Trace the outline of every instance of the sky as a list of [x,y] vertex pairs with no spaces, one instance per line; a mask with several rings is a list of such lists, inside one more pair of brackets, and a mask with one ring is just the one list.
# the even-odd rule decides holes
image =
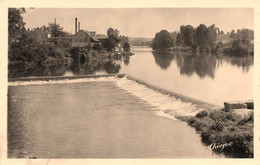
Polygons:
[[180,25],[192,25],[194,28],[201,24],[208,26],[213,24],[221,30],[225,32],[229,32],[234,29],[235,30],[245,28],[254,30],[254,13],[252,8],[36,8],[32,9],[26,8],[26,12],[23,16],[26,27],[31,29],[38,26],[46,25],[50,22],[54,22],[54,18],[56,18],[56,23],[61,25],[64,29],[64,30],[73,34],[75,33],[75,18],[77,17],[80,24],[80,28],[84,30],[95,31],[99,34],[106,34],[107,29],[111,27],[118,29],[121,35],[125,35],[131,37],[140,37],[153,38],[158,31],[162,30],[166,30],[170,32],[179,31]]

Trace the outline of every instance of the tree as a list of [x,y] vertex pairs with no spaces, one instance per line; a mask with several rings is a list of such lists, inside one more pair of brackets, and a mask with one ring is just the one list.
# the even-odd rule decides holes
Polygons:
[[184,41],[183,38],[183,37],[180,32],[178,32],[176,38],[176,45],[179,46],[183,46]]
[[175,32],[177,31],[170,33],[172,40],[172,46],[174,47],[176,44],[177,36],[177,32]]
[[81,47],[72,47],[70,50],[71,57],[72,57],[74,61],[76,61],[80,60],[80,58],[84,56],[85,57],[87,57],[89,53],[90,52],[86,49]]
[[26,29],[23,27],[25,26],[25,22],[23,20],[22,14],[26,12],[24,8],[9,8],[8,11],[8,28],[9,42],[10,44],[10,40],[15,37],[18,33],[22,31],[22,29]]
[[107,31],[107,32],[108,37],[118,37],[119,33],[120,32],[116,29],[114,29],[110,27]]
[[64,34],[63,30],[63,26],[62,28],[59,24],[52,23],[49,23],[49,26],[48,26],[51,31],[51,36],[54,37],[59,37],[63,35]]
[[17,39],[21,42],[20,43],[24,45],[33,43],[34,41],[34,39],[30,37],[27,33],[22,33],[21,37]]
[[253,40],[253,31],[248,29],[242,29],[241,31],[241,35],[242,41],[244,45],[249,45],[251,41],[252,38]]
[[122,36],[118,37],[120,38],[121,45],[125,45],[124,44],[129,42],[129,38],[126,36]]
[[127,43],[124,43],[123,47],[124,51],[129,52],[130,50],[130,46],[129,42],[125,42]]
[[198,46],[199,46],[200,50],[201,51],[205,50],[209,51],[215,48],[216,41],[218,28],[217,29],[213,23],[210,27],[206,27],[204,24],[200,24],[196,29],[195,36],[195,41]]
[[200,24],[196,29],[195,37],[197,45],[199,46],[200,50],[201,51],[205,49],[208,49],[209,46],[208,41],[208,31],[207,27],[203,24]]
[[166,30],[162,30],[158,33],[156,33],[155,38],[153,40],[153,46],[152,44],[153,49],[163,49],[170,48],[172,45],[172,39],[170,33]]
[[235,37],[235,30],[232,30],[230,34],[230,37],[233,38]]
[[231,53],[237,56],[244,57],[244,56],[248,56],[250,52],[249,53],[249,49],[248,46],[244,45],[242,40],[240,39],[236,39],[232,41]]
[[184,26],[182,25],[180,29],[181,33],[183,37],[185,47],[186,46],[187,46],[191,47],[194,43],[194,39],[195,29],[190,25]]
[[105,43],[104,47],[107,48],[108,51],[114,51],[117,46],[118,48],[118,44],[120,43],[120,38],[118,37],[119,33],[120,32],[116,29],[114,29],[110,27],[107,31],[108,38],[106,43]]
[[208,28],[208,40],[209,48],[212,49],[214,48],[216,39],[217,37],[217,28],[215,28],[215,24],[213,24],[209,27]]

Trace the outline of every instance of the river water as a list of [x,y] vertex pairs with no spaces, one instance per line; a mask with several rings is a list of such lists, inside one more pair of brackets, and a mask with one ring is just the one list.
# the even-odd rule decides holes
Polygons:
[[76,75],[99,74],[120,73],[124,73],[145,81],[165,89],[219,106],[223,106],[223,101],[244,101],[249,99],[253,99],[253,80],[254,64],[253,57],[244,58],[226,57],[227,56],[218,57],[211,55],[202,55],[198,56],[187,53],[166,51],[154,51],[150,48],[144,47],[133,47],[132,50],[135,54],[131,58],[116,60],[93,61],[88,63],[80,64],[73,64],[69,66],[61,65],[43,68],[27,69],[22,68],[9,70],[9,78],[16,77],[54,76],[71,76]]
[[[200,136],[184,122],[175,119],[174,115],[191,115],[204,108],[190,102],[185,102],[172,96],[165,95],[146,86],[125,78],[116,78],[110,77],[108,78],[26,82],[10,82],[8,89],[8,158],[26,158],[30,157],[45,158],[214,158],[219,157],[201,143]],[[126,73],[147,82],[169,90],[217,105],[222,105],[225,100],[253,99],[253,58],[238,59],[227,57],[203,56],[192,56],[188,54],[168,52],[153,52],[148,48],[134,48],[135,55],[128,59],[114,61],[98,62],[92,65],[86,64],[67,66],[62,65],[48,68],[38,68],[34,70],[23,70],[9,71],[9,77],[52,76],[115,73]]]
[[252,57],[246,58],[222,57],[218,57],[211,55],[207,55],[195,56],[189,53],[177,52],[162,52],[154,51],[152,52],[150,48],[136,48],[135,50],[136,56],[132,56],[129,63],[126,65],[121,65],[120,73],[127,73],[148,82],[163,88],[197,99],[211,103],[215,105],[222,106],[224,101],[244,101],[249,99],[253,99],[253,74],[254,70],[253,59]]
[[[178,120],[164,112],[164,110],[170,110],[185,114],[193,112],[195,107],[191,103],[186,103],[168,96],[165,96],[133,81],[123,78],[119,79],[113,78],[102,78],[98,79],[90,79],[69,81],[51,81],[47,83],[38,82],[20,83],[9,83],[8,102],[8,156],[11,158],[28,158],[32,157],[41,158],[217,158],[218,156],[201,143],[200,137],[193,128],[188,127],[186,123]],[[150,103],[147,99],[151,99]],[[170,100],[172,102],[169,107]]]

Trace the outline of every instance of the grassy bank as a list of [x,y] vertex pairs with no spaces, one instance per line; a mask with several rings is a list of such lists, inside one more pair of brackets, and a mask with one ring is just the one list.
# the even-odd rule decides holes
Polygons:
[[200,132],[202,142],[215,152],[221,154],[223,154],[228,157],[237,158],[253,158],[253,125],[254,121],[253,116],[253,111],[249,115],[245,116],[240,115],[233,112],[232,111],[226,112],[222,110],[213,110],[211,111],[202,111],[198,113],[193,117],[177,117],[180,119],[187,122],[190,126],[195,128],[197,132]]

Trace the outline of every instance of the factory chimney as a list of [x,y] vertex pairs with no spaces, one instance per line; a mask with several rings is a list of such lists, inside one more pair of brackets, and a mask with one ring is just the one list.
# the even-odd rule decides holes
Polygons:
[[77,32],[77,18],[75,18],[75,35]]
[[78,31],[80,31],[80,22],[78,22]]

